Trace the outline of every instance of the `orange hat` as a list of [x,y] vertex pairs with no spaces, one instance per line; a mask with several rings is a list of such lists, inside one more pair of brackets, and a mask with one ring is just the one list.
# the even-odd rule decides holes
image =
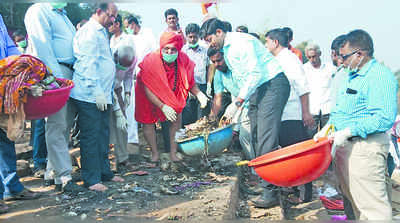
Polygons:
[[174,32],[164,32],[160,38],[160,49],[164,48],[164,46],[168,44],[172,44],[176,47],[178,51],[180,51],[184,44],[183,36]]

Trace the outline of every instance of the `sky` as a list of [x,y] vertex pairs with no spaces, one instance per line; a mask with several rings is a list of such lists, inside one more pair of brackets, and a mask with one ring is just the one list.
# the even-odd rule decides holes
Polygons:
[[[330,62],[330,45],[333,39],[339,35],[345,34],[354,29],[364,29],[373,37],[376,58],[394,71],[400,70],[400,17],[399,13],[400,5],[400,0],[382,0],[378,1],[366,0],[275,0],[222,0],[218,5],[218,13],[220,18],[230,22],[234,28],[240,25],[248,26],[250,32],[264,33],[268,29],[290,26],[294,32],[293,46],[303,41],[313,41],[321,47],[323,61]],[[182,28],[193,22],[200,25],[203,17],[199,1],[169,0],[165,1],[157,0],[149,1],[134,1],[130,3],[118,3],[117,5],[120,9],[132,12],[142,17],[142,27],[151,28],[157,39],[161,32],[166,28],[164,11],[169,8],[174,8],[178,11],[180,24]],[[209,12],[217,14],[214,5]]]

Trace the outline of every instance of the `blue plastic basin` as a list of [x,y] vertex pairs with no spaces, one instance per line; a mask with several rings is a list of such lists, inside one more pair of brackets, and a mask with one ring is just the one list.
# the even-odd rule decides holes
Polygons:
[[[208,140],[208,148],[207,155],[216,155],[220,153],[231,144],[232,138],[232,125],[228,125],[224,127],[214,130],[209,133]],[[181,152],[189,156],[195,156],[202,155],[205,151],[206,148],[205,143],[205,136],[196,136],[179,142],[177,143]]]

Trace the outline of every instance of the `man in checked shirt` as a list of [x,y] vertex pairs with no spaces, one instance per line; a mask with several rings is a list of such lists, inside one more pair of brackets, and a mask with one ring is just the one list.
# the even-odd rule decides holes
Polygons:
[[335,169],[342,192],[350,200],[356,219],[365,220],[392,220],[391,195],[391,185],[388,173],[387,162],[390,140],[385,132],[393,126],[397,111],[397,80],[389,69],[375,60],[373,56],[374,51],[372,39],[368,33],[362,30],[354,30],[347,34],[343,45],[340,49],[340,56],[349,73],[341,84],[337,92],[336,101],[328,123],[323,129],[314,136],[315,140],[323,136],[330,124],[334,125],[335,131],[332,136],[336,146]]

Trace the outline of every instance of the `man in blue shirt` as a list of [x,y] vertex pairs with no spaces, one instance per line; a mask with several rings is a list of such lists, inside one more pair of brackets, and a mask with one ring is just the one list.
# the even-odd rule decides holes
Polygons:
[[354,30],[347,34],[343,46],[340,50],[340,56],[343,61],[343,65],[348,69],[348,75],[341,84],[337,92],[335,107],[332,111],[328,125],[315,135],[313,139],[318,139],[324,135],[330,124],[334,125],[335,131],[332,136],[336,146],[335,169],[342,192],[351,202],[356,219],[365,220],[392,220],[391,193],[391,185],[387,168],[387,160],[389,149],[389,137],[385,132],[393,126],[397,111],[397,81],[392,72],[373,58],[374,49],[372,39],[368,33],[362,30]]
[[[290,88],[289,82],[277,60],[273,56],[262,44],[259,40],[252,36],[247,34],[235,32],[226,32],[226,27],[223,22],[215,18],[212,18],[203,23],[201,30],[202,36],[209,46],[215,49],[223,51],[225,61],[228,67],[232,72],[232,82],[239,90],[238,95],[227,108],[224,115],[228,120],[233,118],[245,101],[249,102],[249,115],[251,130],[252,142],[256,152],[255,156],[260,156],[279,148],[279,135],[282,113],[289,96]],[[277,204],[277,188],[268,189],[266,184],[262,198],[253,203],[257,206],[267,208]]]
[[[67,3],[36,3],[29,8],[25,16],[25,24],[29,39],[28,52],[42,60],[51,70],[57,78],[63,78],[71,80],[73,71],[72,67],[75,60],[72,48],[72,43],[75,32],[75,28],[68,18],[64,9]],[[78,192],[84,188],[78,186],[71,181],[72,166],[69,151],[69,135],[75,113],[69,100],[64,107],[56,113],[48,117],[45,127],[45,135],[46,145],[48,152],[48,159],[47,170],[45,176],[45,183],[53,179],[56,185],[56,190],[68,192],[74,191]],[[50,173],[54,171],[54,176]]]
[[[15,143],[7,137],[7,133],[2,129],[0,129],[0,199],[5,200],[28,199],[36,199],[39,195],[25,188],[20,182],[16,172],[16,160]],[[13,42],[9,36],[1,15],[0,16],[0,60],[6,57],[14,55],[19,55],[20,53],[18,49]],[[8,207],[0,200],[0,214],[1,214],[7,211]]]
[[115,65],[111,51],[108,37],[107,28],[113,24],[117,15],[117,8],[115,4],[111,3],[100,3],[95,7],[95,11],[90,19],[84,26],[79,29],[74,38],[73,43],[73,49],[76,60],[74,67],[73,79],[75,86],[71,92],[71,100],[76,107],[78,112],[78,124],[80,128],[81,158],[81,162],[82,166],[81,173],[84,185],[91,190],[100,191],[106,191],[108,188],[100,182],[105,181],[114,181],[123,182],[122,178],[113,175],[108,158],[109,146],[109,118],[111,109],[112,99],[113,85],[115,77]]

